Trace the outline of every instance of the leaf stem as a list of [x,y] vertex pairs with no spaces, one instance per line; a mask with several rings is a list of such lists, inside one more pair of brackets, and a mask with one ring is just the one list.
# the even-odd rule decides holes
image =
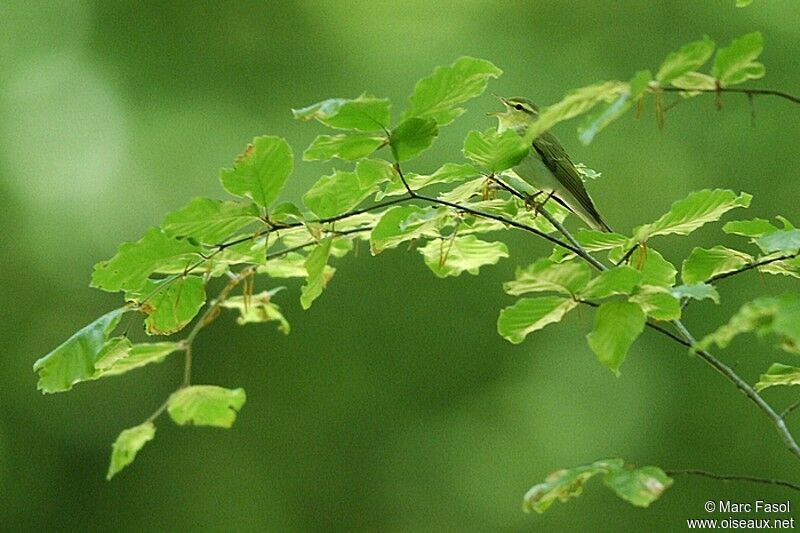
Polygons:
[[800,104],[800,98],[783,91],[768,89],[754,88],[750,89],[746,88],[732,88],[720,87],[712,89],[682,89],[675,87],[660,87],[659,90],[666,92],[694,92],[718,94],[721,93],[729,93],[744,94],[750,96],[764,95],[769,96],[774,96],[785,99],[796,104]]
[[684,475],[694,475],[727,482],[732,481],[742,481],[763,484],[782,486],[796,491],[800,491],[800,484],[784,480],[743,475],[722,475],[698,469],[683,469],[679,470],[667,470],[663,471],[669,476]]

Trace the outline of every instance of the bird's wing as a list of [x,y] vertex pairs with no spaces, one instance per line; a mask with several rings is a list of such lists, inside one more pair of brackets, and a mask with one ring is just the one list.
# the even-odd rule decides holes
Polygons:
[[595,207],[584,186],[580,173],[559,141],[553,134],[546,132],[533,141],[533,147],[540,156],[543,162],[586,211],[603,226],[606,226]]

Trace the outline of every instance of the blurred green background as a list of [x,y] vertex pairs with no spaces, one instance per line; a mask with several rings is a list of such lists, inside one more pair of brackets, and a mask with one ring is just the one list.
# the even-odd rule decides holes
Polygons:
[[[701,507],[707,499],[786,499],[783,489],[682,478],[647,511],[630,507],[594,481],[582,497],[537,516],[520,511],[523,492],[554,469],[618,455],[633,463],[798,479],[800,470],[764,417],[728,383],[677,346],[648,332],[635,344],[618,379],[596,362],[584,341],[593,316],[587,309],[513,347],[494,331],[498,310],[514,301],[499,286],[519,266],[549,249],[521,235],[509,240],[513,257],[474,276],[437,280],[426,270],[418,253],[395,250],[370,259],[365,250],[340,262],[334,280],[309,312],[300,312],[295,283],[277,297],[294,328],[287,338],[270,325],[237,327],[229,314],[203,333],[196,347],[195,382],[245,387],[249,399],[232,431],[178,427],[160,418],[157,438],[112,483],[104,480],[111,443],[121,429],[140,423],[180,381],[180,357],[107,381],[79,385],[68,394],[41,396],[30,365],[85,324],[119,303],[121,298],[87,288],[92,265],[196,195],[223,196],[216,176],[254,135],[285,135],[298,155],[323,127],[292,121],[290,110],[332,96],[353,97],[364,91],[391,98],[400,112],[416,80],[463,54],[490,59],[506,72],[488,91],[552,103],[569,89],[604,79],[628,79],[637,68],[656,68],[665,54],[707,33],[720,44],[754,29],[765,33],[767,77],[756,84],[800,93],[799,3],[794,0],[755,1],[748,9],[734,9],[734,1],[452,2],[189,2],[4,0],[0,5],[0,216],[4,254],[0,314],[3,356],[0,408],[0,530],[383,531],[591,531],[684,530],[684,519],[708,517]],[[714,110],[713,97],[698,98],[669,111],[665,131],[657,131],[650,106],[639,122],[627,116],[586,148],[577,143],[572,122],[556,129],[573,156],[605,174],[589,186],[607,221],[621,230],[652,220],[692,189],[723,187],[752,192],[753,206],[742,218],[783,214],[798,222],[800,108],[776,99],[758,98],[755,128],[746,98],[727,95],[722,113]],[[792,286],[753,274],[723,285],[724,305],[699,304],[688,309],[687,322],[700,335],[721,322],[746,298]],[[460,156],[465,132],[492,124],[482,113],[497,106],[488,93],[446,129],[432,150],[408,168],[422,173]],[[774,360],[795,363],[747,339],[721,355],[751,382]],[[731,242],[714,225],[686,239],[664,239],[655,245],[677,262],[694,246]],[[328,166],[299,163],[284,196],[296,200]],[[766,395],[783,407],[792,395],[771,389]]]

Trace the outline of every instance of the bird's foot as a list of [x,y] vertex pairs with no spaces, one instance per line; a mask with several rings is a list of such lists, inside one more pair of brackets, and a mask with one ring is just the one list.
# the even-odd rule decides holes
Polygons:
[[550,191],[542,202],[538,202],[534,200],[544,192],[539,190],[536,194],[530,195],[526,198],[526,206],[533,209],[534,217],[538,216],[539,212],[543,209],[546,204],[553,196],[555,191]]

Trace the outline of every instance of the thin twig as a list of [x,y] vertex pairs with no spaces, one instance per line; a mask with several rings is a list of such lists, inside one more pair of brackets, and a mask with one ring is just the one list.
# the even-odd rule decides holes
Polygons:
[[666,92],[689,92],[712,93],[716,94],[723,93],[731,93],[744,94],[750,96],[762,95],[779,97],[790,101],[800,105],[800,98],[785,92],[777,90],[755,88],[751,89],[743,88],[729,88],[723,87],[712,89],[682,89],[675,87],[660,87],[659,90]]
[[800,252],[796,252],[796,253],[765,259],[748,264],[738,269],[732,271],[719,274],[711,277],[705,282],[710,284],[720,280],[734,276],[766,265],[785,260],[788,260],[800,257]]
[[780,413],[780,417],[785,420],[787,416],[799,408],[800,408],[800,400],[797,400],[797,401],[791,404],[785,409]]
[[727,482],[734,481],[742,481],[763,484],[782,486],[796,491],[800,491],[800,484],[795,483],[781,479],[765,478],[743,475],[721,475],[698,469],[683,469],[679,470],[667,470],[663,471],[669,476],[684,475],[694,475]]

